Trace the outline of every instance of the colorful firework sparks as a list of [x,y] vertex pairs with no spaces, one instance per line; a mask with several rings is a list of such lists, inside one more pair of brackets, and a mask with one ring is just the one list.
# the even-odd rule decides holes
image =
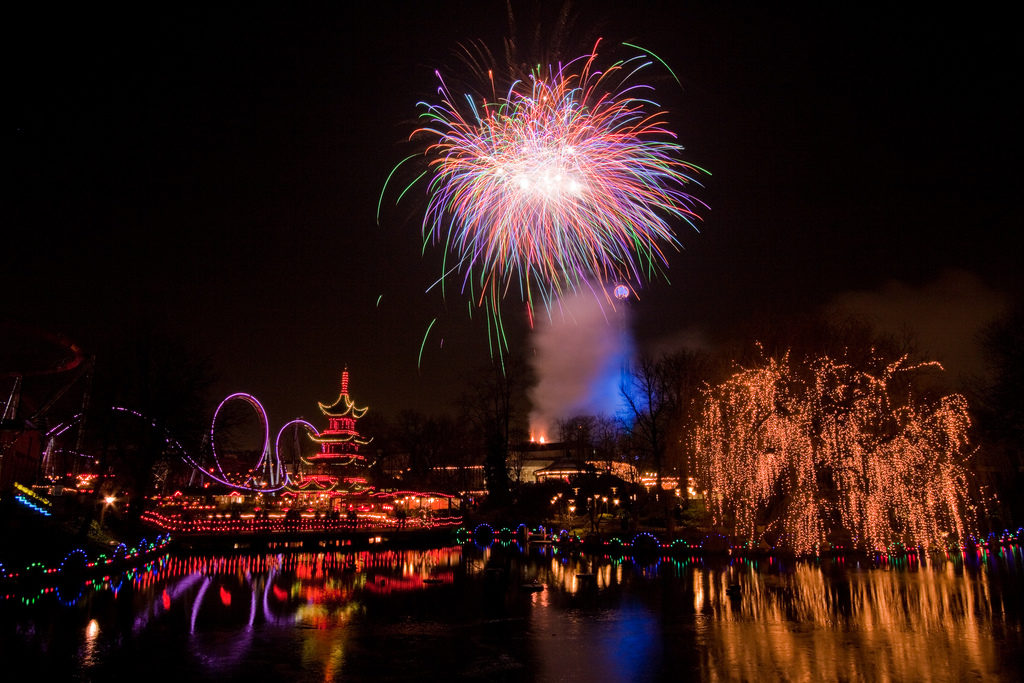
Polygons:
[[505,345],[499,303],[511,292],[518,291],[532,319],[537,302],[547,306],[563,293],[589,289],[608,299],[611,283],[627,282],[637,286],[663,272],[667,266],[665,247],[680,247],[672,222],[685,223],[696,229],[697,209],[705,205],[686,191],[704,170],[679,159],[682,148],[666,124],[667,115],[652,99],[652,86],[632,83],[635,76],[653,63],[648,52],[599,70],[596,50],[567,64],[535,70],[528,79],[514,81],[503,96],[498,96],[492,72],[488,74],[491,97],[453,97],[440,73],[440,103],[421,103],[425,125],[412,134],[431,141],[426,151],[430,167],[419,179],[428,175],[428,202],[423,221],[424,250],[429,243],[444,244],[446,261],[440,283],[453,273],[461,274],[461,290],[489,312],[493,337]]
[[827,542],[865,550],[888,551],[899,546],[946,547],[977,533],[966,462],[970,451],[967,435],[970,422],[965,398],[955,394],[926,399],[913,393],[913,375],[922,368],[938,364],[909,365],[905,357],[886,365],[876,359],[868,370],[822,356],[802,366],[794,366],[788,357],[768,360],[762,367],[738,371],[727,381],[708,390],[705,408],[697,433],[698,473],[708,492],[708,506],[716,522],[738,537],[756,543],[764,540],[808,554]]

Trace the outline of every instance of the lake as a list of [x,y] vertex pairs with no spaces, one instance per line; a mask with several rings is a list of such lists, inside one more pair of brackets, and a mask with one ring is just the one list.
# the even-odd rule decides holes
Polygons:
[[416,550],[392,549],[317,553],[298,549],[254,555],[165,555],[136,570],[90,583],[0,601],[0,649],[8,671],[20,669],[38,679],[87,680],[137,680],[142,679],[328,681],[484,680],[589,681],[688,680],[1021,680],[1024,643],[1022,624],[1022,550],[1016,545],[919,561],[912,557],[891,560],[691,558],[637,560],[595,555],[566,555],[547,545],[492,544]]

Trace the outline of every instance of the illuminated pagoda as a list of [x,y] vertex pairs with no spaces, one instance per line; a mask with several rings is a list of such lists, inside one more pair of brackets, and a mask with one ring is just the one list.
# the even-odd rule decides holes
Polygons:
[[357,428],[357,421],[367,413],[368,407],[357,407],[348,394],[349,374],[346,366],[341,375],[340,394],[332,404],[318,403],[321,412],[328,420],[328,427],[321,432],[308,435],[319,447],[319,452],[301,459],[301,474],[297,482],[288,487],[289,491],[296,494],[331,494],[335,495],[357,493],[368,490],[367,474],[371,464],[360,450],[371,442],[372,438],[361,438]]

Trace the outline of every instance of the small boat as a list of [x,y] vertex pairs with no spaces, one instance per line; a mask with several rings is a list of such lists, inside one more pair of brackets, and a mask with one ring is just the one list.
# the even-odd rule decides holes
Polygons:
[[545,590],[545,585],[537,581],[530,581],[532,582],[527,582],[520,585],[520,589],[524,591],[531,592],[537,592]]
[[423,584],[439,584],[444,583],[442,579],[434,577],[430,577],[423,579]]

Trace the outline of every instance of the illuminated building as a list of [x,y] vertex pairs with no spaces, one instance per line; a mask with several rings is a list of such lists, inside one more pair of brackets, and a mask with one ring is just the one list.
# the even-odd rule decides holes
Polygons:
[[318,403],[320,411],[328,419],[328,427],[308,437],[319,446],[319,451],[311,456],[301,458],[300,471],[294,484],[286,488],[288,492],[299,495],[303,499],[316,499],[321,494],[330,494],[329,498],[371,490],[368,484],[367,475],[371,464],[360,450],[373,440],[362,437],[357,428],[357,421],[367,413],[368,407],[357,407],[349,394],[349,374],[347,368],[341,373],[340,392],[336,400],[330,404]]

